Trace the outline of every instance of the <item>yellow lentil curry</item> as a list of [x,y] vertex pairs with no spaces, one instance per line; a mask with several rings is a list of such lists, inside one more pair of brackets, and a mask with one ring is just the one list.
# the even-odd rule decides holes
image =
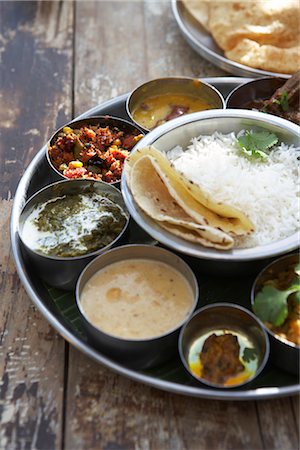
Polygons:
[[133,112],[133,117],[136,122],[147,129],[153,129],[162,124],[170,120],[183,115],[186,114],[209,109],[213,109],[214,107],[206,101],[201,98],[192,95],[184,94],[175,94],[168,93],[154,96],[150,96],[136,107],[136,108]]

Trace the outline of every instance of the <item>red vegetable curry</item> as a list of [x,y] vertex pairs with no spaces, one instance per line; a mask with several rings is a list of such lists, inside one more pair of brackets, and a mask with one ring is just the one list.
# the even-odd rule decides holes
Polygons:
[[138,132],[134,133],[126,133],[115,127],[108,127],[92,126],[86,125],[77,130],[70,127],[64,127],[62,131],[57,138],[53,145],[49,147],[49,156],[51,161],[55,168],[67,178],[71,179],[76,178],[86,178],[105,181],[109,183],[118,181],[120,180],[124,162],[129,153],[136,143],[143,135]]

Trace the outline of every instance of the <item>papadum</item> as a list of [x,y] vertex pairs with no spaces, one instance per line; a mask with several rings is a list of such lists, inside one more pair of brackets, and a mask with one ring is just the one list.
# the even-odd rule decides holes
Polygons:
[[183,0],[187,10],[191,13],[200,25],[210,32],[215,41],[224,52],[226,57],[239,63],[259,69],[285,73],[293,73],[300,69],[300,2],[296,0],[284,0],[280,1],[268,0],[237,0],[233,1],[197,0]]

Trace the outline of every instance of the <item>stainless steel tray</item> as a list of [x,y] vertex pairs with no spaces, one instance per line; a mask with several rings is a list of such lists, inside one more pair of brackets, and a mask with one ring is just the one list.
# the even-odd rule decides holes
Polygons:
[[215,65],[228,72],[236,75],[253,77],[276,76],[283,78],[290,78],[291,75],[272,72],[251,68],[251,67],[232,61],[225,57],[223,52],[217,45],[209,32],[206,31],[186,9],[183,3],[179,0],[172,0],[172,8],[175,19],[185,39],[194,50],[203,57]]
[[[278,397],[291,395],[299,392],[299,386],[297,378],[274,367],[269,363],[263,374],[245,388],[238,388],[230,390],[212,389],[199,384],[189,376],[181,364],[179,358],[157,368],[145,371],[135,371],[130,369],[107,356],[90,344],[84,331],[81,327],[81,320],[74,299],[74,294],[56,290],[46,285],[36,277],[21,247],[17,231],[18,218],[25,201],[37,190],[55,180],[50,175],[45,156],[45,146],[37,154],[28,167],[19,183],[16,193],[11,218],[11,237],[12,249],[18,273],[23,284],[30,298],[51,325],[69,342],[81,351],[98,362],[122,375],[129,377],[137,381],[168,391],[196,397],[227,400],[246,400]],[[238,303],[250,308],[250,291],[255,275],[236,279],[231,279],[202,274],[197,267],[197,261],[188,259],[199,280],[201,305],[221,301],[229,301]],[[125,108],[127,93],[91,109],[79,117],[83,118],[99,114],[108,114],[121,117],[128,118]],[[225,96],[238,85],[250,80],[244,78],[226,77],[222,78],[206,78],[205,81],[217,87]],[[140,242],[155,244],[154,240],[132,222],[130,226],[128,242]]]

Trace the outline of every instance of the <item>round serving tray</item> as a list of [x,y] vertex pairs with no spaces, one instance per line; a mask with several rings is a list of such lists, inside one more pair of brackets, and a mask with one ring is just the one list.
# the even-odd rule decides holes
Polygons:
[[[122,375],[157,388],[172,392],[196,397],[225,400],[248,400],[278,397],[292,395],[299,391],[298,378],[274,367],[269,363],[264,371],[257,379],[250,383],[246,387],[227,390],[209,388],[193,380],[181,365],[179,357],[159,367],[143,371],[132,370],[114,360],[92,345],[89,341],[81,325],[81,319],[75,303],[75,296],[73,292],[60,291],[45,284],[36,276],[21,245],[17,231],[18,220],[21,209],[28,198],[42,187],[56,181],[47,164],[45,153],[45,146],[37,154],[28,167],[19,183],[16,193],[11,218],[11,242],[17,270],[21,280],[30,298],[51,325],[69,342],[81,351],[98,362]],[[224,301],[235,302],[250,309],[250,290],[256,274],[236,279],[207,275],[198,269],[197,260],[187,257],[186,261],[190,264],[198,279],[200,290],[199,306],[206,304]],[[128,119],[125,106],[127,93],[93,108],[75,119],[107,114]],[[225,97],[237,86],[250,80],[243,78],[226,77],[224,78],[206,78],[205,81],[212,84],[220,90]],[[132,221],[129,228],[129,234],[126,242],[156,244],[153,240]]]
[[236,75],[254,77],[275,76],[288,79],[292,75],[272,72],[257,69],[232,61],[225,57],[223,52],[214,41],[209,32],[206,31],[186,9],[183,2],[180,0],[172,0],[172,8],[174,16],[182,34],[191,47],[200,55],[215,65],[228,72]]

